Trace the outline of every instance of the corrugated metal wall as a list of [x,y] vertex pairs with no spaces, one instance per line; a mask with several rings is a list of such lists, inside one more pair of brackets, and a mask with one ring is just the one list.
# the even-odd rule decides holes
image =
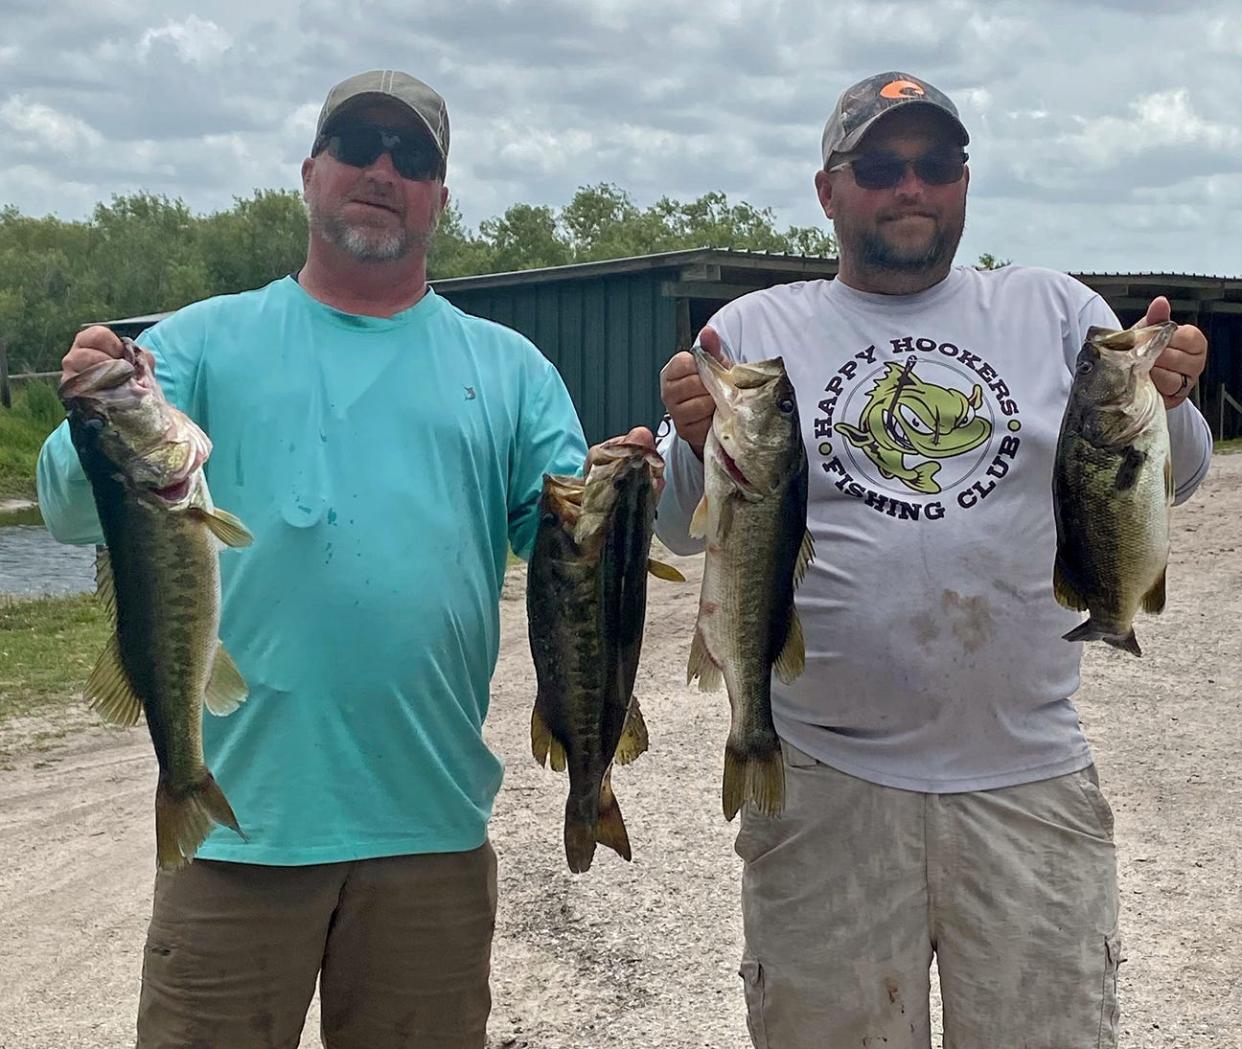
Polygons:
[[658,388],[659,371],[676,347],[676,300],[661,294],[661,284],[669,275],[654,270],[648,273],[608,276],[596,279],[551,281],[503,287],[445,291],[443,295],[464,311],[510,326],[527,337],[557,366],[575,403],[589,444],[626,432],[635,425],[656,426],[663,414]]

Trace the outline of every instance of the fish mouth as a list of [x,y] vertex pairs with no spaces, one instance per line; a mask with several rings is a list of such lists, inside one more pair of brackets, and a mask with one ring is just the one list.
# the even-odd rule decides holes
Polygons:
[[168,486],[158,489],[151,489],[152,494],[166,503],[173,504],[183,501],[189,493],[192,481],[192,473]]
[[58,396],[65,402],[75,400],[89,400],[94,395],[119,388],[137,375],[137,370],[134,364],[122,359],[111,359],[94,365],[69,377],[58,388]]
[[1175,322],[1168,321],[1146,326],[1136,326],[1119,331],[1097,333],[1092,340],[1097,349],[1107,352],[1123,354],[1133,357],[1135,365],[1145,370],[1150,368],[1168,345],[1179,327]]
[[545,475],[545,486],[551,510],[564,525],[573,526],[581,516],[583,507],[584,485],[582,478],[565,475]]
[[752,483],[740,469],[735,461],[717,440],[716,453],[719,461],[728,475],[743,492],[750,494],[754,494],[756,490]]

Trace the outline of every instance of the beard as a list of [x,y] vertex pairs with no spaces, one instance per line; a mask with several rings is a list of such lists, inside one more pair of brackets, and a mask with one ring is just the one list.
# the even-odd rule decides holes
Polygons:
[[912,273],[934,270],[952,261],[964,230],[964,220],[960,220],[947,227],[938,222],[930,238],[922,245],[900,245],[887,238],[881,229],[855,230],[839,220],[834,223],[834,229],[840,246],[858,259],[861,265],[867,270]]
[[429,249],[438,223],[438,215],[433,218],[428,228],[421,231],[412,231],[404,227],[392,229],[347,222],[339,210],[322,209],[312,197],[305,200],[308,221],[312,231],[356,260],[362,262],[387,262],[403,258],[416,248]]

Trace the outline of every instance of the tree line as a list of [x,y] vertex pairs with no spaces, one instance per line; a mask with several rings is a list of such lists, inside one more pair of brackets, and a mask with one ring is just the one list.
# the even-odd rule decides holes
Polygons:
[[[28,217],[11,205],[0,209],[0,338],[6,342],[11,372],[53,371],[81,324],[171,310],[212,295],[251,289],[296,270],[305,258],[307,220],[300,193],[284,190],[258,190],[249,198],[236,198],[231,209],[196,215],[182,200],[141,192],[98,204],[86,220]],[[792,226],[779,229],[772,209],[731,202],[723,192],[711,192],[687,202],[664,197],[643,209],[616,185],[605,183],[582,188],[561,208],[520,203],[470,229],[453,203],[443,216],[428,258],[431,279],[578,263],[700,247],[728,248],[819,256],[836,255],[835,239],[825,228]],[[988,268],[1006,264],[988,254],[979,263]]]

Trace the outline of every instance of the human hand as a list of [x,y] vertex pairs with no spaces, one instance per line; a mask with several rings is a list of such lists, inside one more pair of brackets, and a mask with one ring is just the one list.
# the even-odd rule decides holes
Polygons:
[[[1207,340],[1202,331],[1194,325],[1179,325],[1168,345],[1158,358],[1151,372],[1153,382],[1160,393],[1167,409],[1174,408],[1186,399],[1195,386],[1206,365],[1207,357]],[[1171,307],[1167,297],[1159,296],[1152,301],[1140,326],[1164,323],[1170,319]]]
[[[61,384],[92,367],[108,360],[125,358],[125,343],[107,327],[97,325],[79,331],[75,337],[72,345],[62,360]],[[142,355],[149,371],[153,373],[156,364],[150,352],[136,348]]]

